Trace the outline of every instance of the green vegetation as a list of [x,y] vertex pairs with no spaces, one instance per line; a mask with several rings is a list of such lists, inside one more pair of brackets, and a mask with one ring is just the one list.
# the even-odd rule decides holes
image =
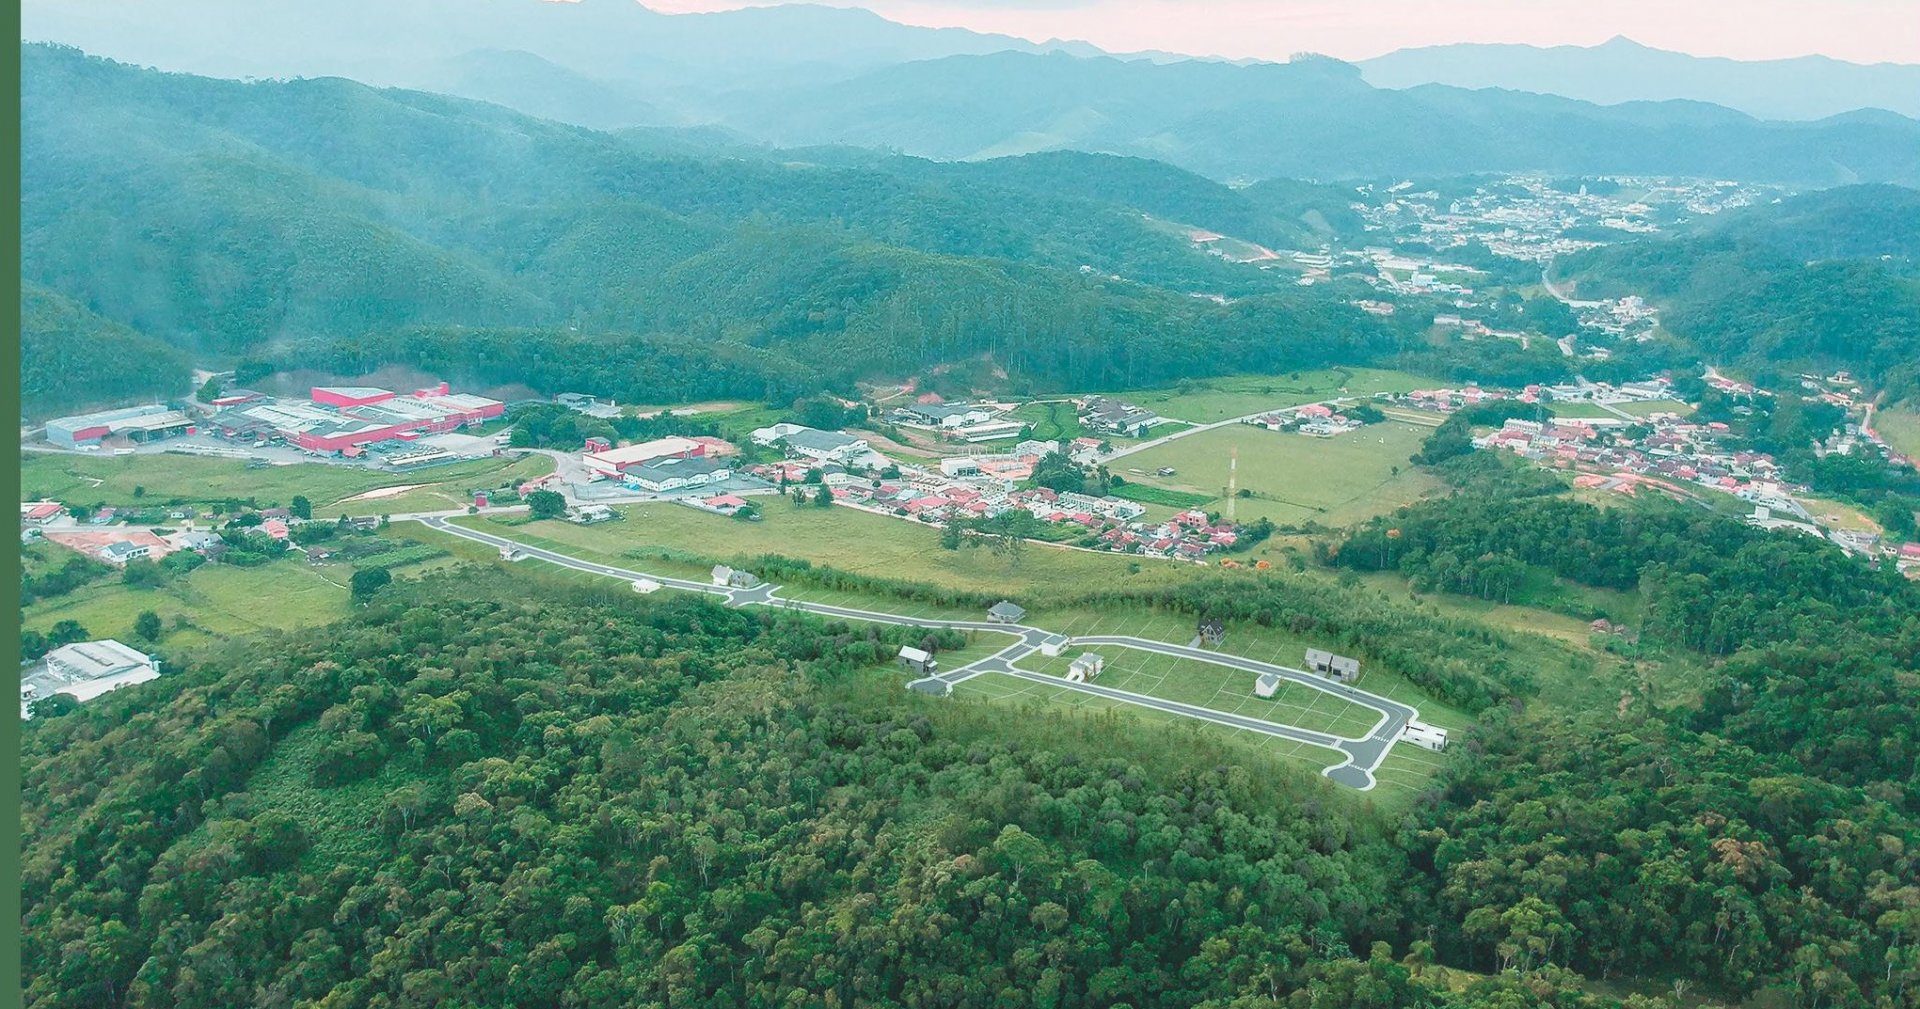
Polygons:
[[[1170,386],[1124,389],[1074,395],[1099,395],[1132,403],[1167,417],[1195,424],[1207,424],[1338,397],[1369,397],[1376,392],[1404,392],[1441,383],[1406,372],[1358,367],[1332,368],[1187,379]],[[1156,427],[1150,436],[1169,434],[1174,428]]]
[[122,405],[130,401],[174,398],[185,394],[190,382],[188,359],[180,350],[87,310],[76,302],[30,280],[22,280],[20,309],[21,407],[29,415],[43,417],[73,413],[90,406]]
[[[1129,741],[1103,718],[1039,721],[1010,735],[1003,719],[865,686],[901,640],[884,630],[723,609],[683,597],[636,605],[629,593],[563,593],[550,603],[459,596],[443,583],[427,595],[378,597],[364,617],[327,631],[224,652],[183,673],[29,725],[25,756],[27,999],[34,1006],[99,1005],[117,991],[185,1006],[224,1004],[260,986],[344,1004],[625,1004],[633,998],[749,1005],[811,986],[827,970],[847,1005],[934,993],[1036,1006],[1035,991],[1069,1004],[1195,1005],[1280,983],[1343,991],[1382,986],[1395,1005],[1491,1006],[1526,989],[1517,981],[1483,981],[1463,997],[1417,951],[1403,967],[1383,940],[1411,942],[1396,878],[1406,870],[1379,830],[1311,814],[1326,788],[1273,762],[1228,771],[1205,742]],[[542,952],[535,972],[469,936],[491,933]],[[887,962],[859,966],[882,932],[916,922]],[[773,943],[781,933],[825,936],[847,926],[872,935],[819,944]],[[420,946],[433,907],[452,929]],[[356,923],[357,909],[375,898],[391,912]],[[1020,905],[1005,914],[982,905],[987,892]],[[1228,953],[1259,970],[1211,969]],[[1175,905],[1194,917],[1126,912]],[[549,635],[574,642],[560,655],[541,643]],[[751,809],[757,830],[726,828]],[[165,815],[190,800],[201,815]]]
[[1108,487],[1111,495],[1136,502],[1180,509],[1201,508],[1219,499],[1213,495],[1183,491],[1147,484],[1124,482],[1115,482]]
[[254,502],[263,507],[288,504],[297,495],[321,503],[313,507],[324,518],[346,510],[357,514],[398,512],[394,497],[352,499],[367,492],[394,486],[427,488],[445,503],[419,510],[445,509],[468,503],[463,494],[468,487],[496,487],[552,472],[552,459],[542,456],[478,459],[403,474],[356,467],[311,463],[251,468],[241,461],[169,453],[122,456],[26,453],[20,462],[23,500],[46,498],[75,503],[116,505],[175,503],[199,505]]
[[118,581],[102,581],[23,607],[21,615],[22,628],[43,633],[65,619],[79,622],[95,637],[130,637],[140,612],[155,611],[168,629],[162,639],[167,651],[193,647],[217,638],[246,635],[263,630],[309,627],[334,621],[346,615],[346,571],[309,566],[296,557],[249,568],[225,564],[203,565],[156,588],[133,587]]

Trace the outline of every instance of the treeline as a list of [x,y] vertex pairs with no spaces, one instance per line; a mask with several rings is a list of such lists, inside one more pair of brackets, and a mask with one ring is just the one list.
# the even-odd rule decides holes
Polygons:
[[602,437],[611,441],[645,441],[665,437],[721,436],[717,422],[689,415],[677,415],[667,411],[648,416],[623,414],[609,418],[592,417],[558,404],[529,404],[512,410],[508,418],[513,425],[510,440],[513,447],[558,448],[577,451],[588,437]]
[[189,360],[177,348],[96,314],[76,302],[30,280],[22,280],[20,310],[20,386],[22,411],[30,416],[43,417],[72,413],[89,406],[114,405],[145,399],[162,401],[185,396],[190,382]]
[[1500,600],[1533,570],[1588,586],[1641,593],[1644,636],[1717,656],[1772,643],[1870,640],[1905,668],[1920,664],[1920,589],[1889,567],[1873,567],[1822,541],[1760,530],[1725,517],[1678,506],[1605,509],[1558,497],[1508,500],[1458,495],[1422,502],[1354,528],[1330,556],[1334,562],[1357,570],[1395,570],[1429,586]]
[[[23,119],[33,138],[23,180],[24,275],[179,349],[258,356],[279,367],[361,375],[398,363],[471,385],[517,384],[651,402],[731,397],[784,403],[875,375],[917,375],[971,361],[999,382],[1062,388],[1136,387],[1240,371],[1287,372],[1338,363],[1405,363],[1493,381],[1559,379],[1567,366],[1558,356],[1493,346],[1463,357],[1424,351],[1421,335],[1353,309],[1343,292],[1307,288],[1197,252],[1175,226],[1145,220],[1134,198],[1182,222],[1295,240],[1353,221],[1339,190],[1301,183],[1268,183],[1240,192],[1140,159],[1055,154],[957,167],[878,157],[827,167],[738,158],[658,157],[608,136],[525,119],[495,108],[331,80],[245,84],[142,71],[55,48],[27,46]],[[134,142],[166,153],[129,170],[123,151]],[[140,357],[164,372],[177,354]]]

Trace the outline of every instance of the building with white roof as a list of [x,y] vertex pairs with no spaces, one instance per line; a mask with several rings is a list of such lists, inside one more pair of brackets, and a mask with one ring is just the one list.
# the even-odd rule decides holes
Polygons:
[[149,681],[159,677],[158,663],[151,657],[116,640],[104,639],[61,646],[53,651],[23,675],[21,690],[22,718],[30,717],[31,703],[58,694],[66,694],[84,703],[117,688]]

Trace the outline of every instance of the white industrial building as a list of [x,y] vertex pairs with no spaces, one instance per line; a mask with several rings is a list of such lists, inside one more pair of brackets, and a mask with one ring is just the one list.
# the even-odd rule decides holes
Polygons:
[[53,650],[22,676],[21,709],[23,718],[29,718],[31,703],[58,694],[66,694],[84,703],[117,688],[153,680],[160,675],[157,663],[152,657],[115,640],[104,639],[61,646]]

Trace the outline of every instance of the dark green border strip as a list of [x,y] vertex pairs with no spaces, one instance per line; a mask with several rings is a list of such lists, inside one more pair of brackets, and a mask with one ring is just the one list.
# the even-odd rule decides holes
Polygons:
[[[20,723],[16,717],[0,717],[0,739],[9,758],[0,761],[0,805],[6,812],[0,819],[0,866],[4,866],[7,882],[0,890],[0,991],[22,993],[21,942],[23,923],[21,917]],[[5,244],[9,265],[0,284],[5,290],[6,311],[15,363],[11,371],[12,383],[0,383],[0,415],[18,415],[21,395],[18,360],[20,349],[20,246],[17,239],[20,233],[20,48],[3,47],[5,64],[0,76],[13,86],[9,90],[11,114],[0,117],[0,170],[5,174],[4,194],[0,196],[0,231],[16,236],[16,241]],[[8,570],[0,580],[0,587],[10,598],[9,612],[16,613],[16,631],[0,636],[0,654],[18,666],[19,571],[21,559],[17,540],[15,548],[7,552]],[[12,463],[5,467],[7,485],[16,501],[19,495],[19,444],[16,440],[11,447]],[[17,0],[0,0],[18,39],[21,9]]]

